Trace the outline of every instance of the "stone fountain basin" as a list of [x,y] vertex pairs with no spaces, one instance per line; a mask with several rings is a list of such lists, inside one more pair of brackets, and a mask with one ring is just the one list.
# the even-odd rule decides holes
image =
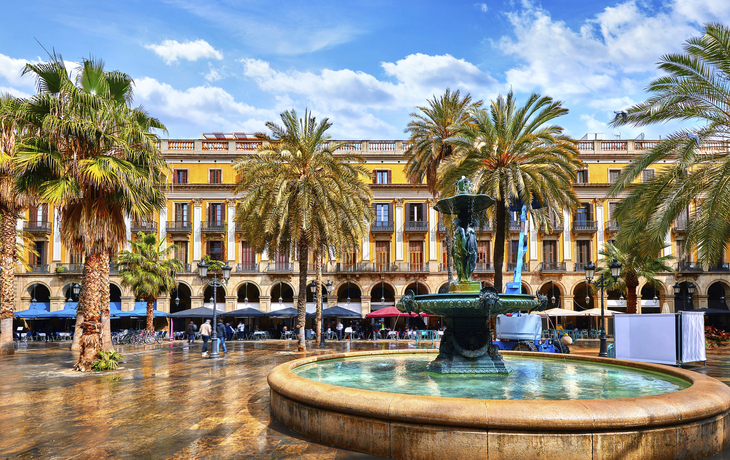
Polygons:
[[[437,350],[394,350],[349,353],[303,358],[277,366],[268,376],[272,415],[290,428],[323,443],[392,459],[558,459],[703,458],[730,447],[730,387],[715,379],[686,370],[659,365],[603,358],[563,355],[559,359],[604,363],[663,373],[689,382],[692,386],[681,391],[653,396],[604,400],[487,400],[408,395],[335,386],[313,381],[294,374],[291,369],[316,361],[357,356],[426,353],[437,354]],[[502,352],[506,354],[556,359],[554,354],[515,352]]]
[[[487,310],[479,307],[475,301],[479,293],[441,293],[435,294],[418,295],[414,297],[420,311],[438,316],[449,317],[487,317]],[[499,294],[499,298],[503,306],[499,311],[499,313],[533,310],[538,306],[538,302],[534,296],[526,294]]]

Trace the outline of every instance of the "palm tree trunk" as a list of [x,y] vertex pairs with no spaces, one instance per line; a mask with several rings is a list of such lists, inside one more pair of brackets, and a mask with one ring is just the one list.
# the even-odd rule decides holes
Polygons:
[[298,347],[299,352],[306,351],[305,323],[306,319],[306,298],[308,262],[308,245],[305,239],[301,238],[298,243],[299,273],[299,288],[297,310],[298,315],[297,319]]
[[151,332],[154,331],[153,320],[153,304],[156,299],[150,296],[146,298],[147,304],[146,329]]
[[496,216],[495,229],[494,252],[494,269],[495,273],[494,278],[494,287],[499,293],[503,292],[502,274],[504,261],[506,232],[506,205],[503,193],[502,198],[496,201],[495,204],[495,212]]
[[14,282],[15,278],[16,218],[11,212],[4,212],[0,215],[1,223],[0,235],[2,247],[0,253],[0,355],[14,354],[13,333],[12,328],[13,324],[15,304],[15,295]]
[[630,275],[625,278],[625,282],[627,290],[626,298],[627,304],[627,313],[637,313],[637,295],[636,291],[639,284],[637,276]]
[[315,325],[317,343],[321,343],[322,325],[322,285],[322,250],[317,249],[315,253],[316,269],[316,290],[315,294],[316,304],[316,327]]
[[106,351],[114,350],[111,339],[110,316],[110,285],[109,281],[110,261],[110,253],[107,249],[102,255],[101,270],[102,274],[100,291],[102,334],[102,349]]
[[100,300],[100,287],[102,275],[101,270],[102,254],[97,252],[87,255],[84,267],[83,282],[81,296],[79,303],[79,310],[82,316],[82,321],[80,325],[81,331],[79,342],[79,358],[73,369],[84,372],[90,371],[101,347],[101,328],[99,304]]

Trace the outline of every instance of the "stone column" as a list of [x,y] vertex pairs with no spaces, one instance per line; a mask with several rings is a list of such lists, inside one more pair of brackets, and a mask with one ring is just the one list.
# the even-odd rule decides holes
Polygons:
[[362,252],[361,250],[362,258],[362,262],[366,262],[370,261],[370,236],[369,234],[365,236],[364,237],[362,243]]
[[122,311],[130,311],[134,309],[136,299],[133,296],[129,295],[122,295],[121,300],[121,307]]
[[202,241],[201,239],[202,231],[201,233],[202,213],[202,199],[193,199],[193,220],[192,224],[193,230],[193,266],[201,260]]
[[371,312],[371,296],[369,295],[362,295],[361,298],[361,318],[365,318],[367,314]]
[[598,260],[598,254],[604,249],[605,243],[605,231],[604,224],[605,226],[604,211],[604,200],[596,199],[596,216],[598,232],[597,233],[597,250],[595,259]]
[[259,309],[264,312],[268,312],[271,311],[270,308],[270,303],[271,297],[269,296],[260,295],[259,300]]
[[62,248],[60,231],[61,221],[61,217],[59,208],[55,206],[54,210],[54,214],[56,218],[55,223],[52,230],[53,234],[52,238],[53,240],[53,262],[61,263],[61,246]]
[[394,221],[395,237],[395,243],[396,245],[395,250],[396,262],[403,262],[403,256],[404,232],[403,224],[403,211],[404,199],[398,197],[395,201]]
[[231,294],[230,294],[225,297],[225,310],[226,312],[236,310],[237,306],[237,293],[235,292]]
[[574,298],[573,294],[569,295],[565,294],[567,295],[562,295],[560,298],[560,308],[571,310],[575,310],[574,305]]
[[169,313],[170,311],[170,296],[168,295],[167,295],[159,297],[156,301],[157,303],[157,310]]
[[538,232],[537,223],[530,221],[528,230],[529,234],[529,256],[528,269],[536,269],[538,262],[538,249],[537,236]]
[[563,213],[564,230],[563,233],[563,261],[572,261],[572,253],[571,249],[572,239],[572,223],[571,216],[569,210],[565,209],[564,208]]
[[191,298],[191,309],[198,308],[203,306],[204,300],[203,295],[192,295]]
[[167,249],[167,231],[166,227],[167,221],[167,207],[165,207],[160,210],[159,215],[159,238],[162,243],[162,249]]
[[663,249],[663,256],[667,256],[672,254],[671,232],[668,231],[665,236],[664,240],[664,244],[667,246]]
[[125,215],[124,220],[126,233],[126,240],[123,246],[125,250],[129,251],[131,249],[131,245],[130,241],[132,237],[131,226],[132,225],[131,218],[129,215]]
[[226,199],[226,203],[228,208],[227,219],[227,253],[228,265],[235,266],[235,220],[234,222],[235,214],[235,199]]
[[436,205],[437,200],[432,198],[428,200],[428,204],[429,212],[428,216],[429,226],[429,261],[434,263],[430,265],[437,265],[438,259],[438,214],[434,208],[432,207]]

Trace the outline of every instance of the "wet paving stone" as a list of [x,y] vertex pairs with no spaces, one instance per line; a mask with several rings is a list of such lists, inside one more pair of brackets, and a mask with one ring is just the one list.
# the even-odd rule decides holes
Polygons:
[[[201,358],[201,343],[189,348],[184,342],[151,346],[124,346],[117,348],[126,360],[116,372],[81,374],[69,371],[75,360],[68,346],[32,344],[13,355],[0,357],[0,458],[39,459],[228,459],[367,460],[380,458],[323,445],[292,431],[271,417],[269,410],[269,392],[265,377],[278,364],[309,355],[347,351],[416,348],[414,342],[329,342],[325,351],[315,348],[303,354],[297,353],[294,342],[268,341],[264,342],[230,342],[228,354],[217,360]],[[692,370],[715,377],[730,385],[730,348],[708,350],[708,366],[686,366]],[[597,343],[572,346],[572,352],[578,354],[597,354]],[[717,460],[730,457],[729,451],[710,458]],[[419,345],[430,349],[431,342]]]

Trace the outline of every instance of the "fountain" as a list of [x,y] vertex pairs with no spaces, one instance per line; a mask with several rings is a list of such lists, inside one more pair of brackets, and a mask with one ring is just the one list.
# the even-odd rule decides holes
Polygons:
[[471,182],[463,176],[457,183],[455,196],[439,200],[433,208],[442,214],[455,215],[454,223],[455,227],[452,253],[458,280],[450,285],[448,294],[415,295],[409,291],[399,301],[397,308],[405,312],[423,312],[443,317],[446,329],[440,343],[439,355],[426,369],[439,373],[485,373],[508,374],[509,370],[505,365],[497,346],[492,343],[489,318],[501,314],[523,311],[544,310],[548,299],[542,295],[537,301],[534,296],[521,294],[521,274],[525,239],[526,205],[519,205],[522,225],[518,247],[517,266],[514,271],[514,281],[507,284],[507,292],[501,294],[491,287],[481,288],[481,283],[470,280],[476,266],[477,248],[474,214],[486,210],[495,202],[487,195],[470,195]]
[[[700,459],[730,448],[730,388],[718,380],[682,369],[653,364],[594,357],[513,351],[496,352],[487,320],[496,314],[545,308],[546,300],[520,294],[521,254],[514,278],[503,294],[481,286],[470,279],[476,260],[476,245],[473,215],[494,203],[486,195],[470,195],[468,181],[461,180],[456,196],[439,201],[435,209],[456,216],[454,257],[458,278],[446,295],[404,295],[397,307],[403,311],[422,311],[444,316],[447,327],[438,351],[426,349],[389,350],[334,354],[298,359],[278,366],[268,375],[272,415],[288,427],[325,444],[398,460],[485,459],[596,459],[669,458]],[[525,209],[523,205],[520,250],[524,251]]]

